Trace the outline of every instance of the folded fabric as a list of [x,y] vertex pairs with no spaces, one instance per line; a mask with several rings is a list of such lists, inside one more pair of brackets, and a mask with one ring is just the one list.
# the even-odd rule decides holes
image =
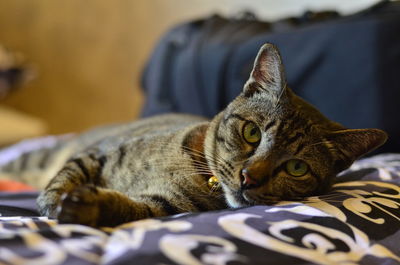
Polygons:
[[36,190],[34,188],[23,183],[11,180],[0,180],[0,191],[10,191],[14,192],[27,191],[32,191]]

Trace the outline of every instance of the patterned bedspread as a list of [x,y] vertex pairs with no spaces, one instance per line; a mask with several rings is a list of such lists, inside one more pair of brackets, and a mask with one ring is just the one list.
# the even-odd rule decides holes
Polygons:
[[308,198],[302,202],[285,202],[272,206],[257,206],[197,214],[188,214],[160,219],[150,219],[129,223],[114,229],[105,228],[100,230],[78,225],[59,225],[56,221],[41,217],[0,217],[0,264],[179,264],[212,264],[216,265],[229,264],[365,264],[400,264],[400,155],[382,155],[358,161],[350,169],[339,176],[333,191],[323,196]]

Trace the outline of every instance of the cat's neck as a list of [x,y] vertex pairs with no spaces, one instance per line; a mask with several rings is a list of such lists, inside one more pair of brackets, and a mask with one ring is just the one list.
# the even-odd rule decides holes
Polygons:
[[191,130],[186,136],[184,141],[182,145],[184,149],[190,156],[193,162],[194,167],[196,167],[199,172],[204,172],[205,166],[207,163],[204,147],[205,140],[207,131],[209,127],[209,122],[205,122],[207,123],[202,123],[195,127],[191,129]]

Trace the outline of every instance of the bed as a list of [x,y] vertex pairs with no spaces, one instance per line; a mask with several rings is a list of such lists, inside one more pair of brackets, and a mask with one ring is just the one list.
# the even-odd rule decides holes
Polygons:
[[357,161],[350,169],[340,175],[332,191],[320,197],[310,197],[301,202],[282,202],[278,205],[266,206],[256,206],[201,213],[190,213],[164,218],[149,219],[128,223],[118,227],[96,229],[79,225],[59,224],[54,220],[38,216],[34,202],[38,192],[1,193],[0,242],[0,264],[184,264],[347,264],[400,264],[400,154],[384,154]]

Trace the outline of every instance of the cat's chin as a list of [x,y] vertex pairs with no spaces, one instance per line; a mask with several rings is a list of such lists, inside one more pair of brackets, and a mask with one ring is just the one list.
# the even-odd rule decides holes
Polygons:
[[237,191],[237,192],[228,191],[230,192],[225,192],[225,197],[228,204],[231,208],[237,208],[241,207],[254,205],[255,204],[245,199],[241,192]]
[[230,191],[225,191],[225,197],[228,204],[231,208],[236,208],[248,206],[259,205],[273,205],[282,200],[275,196],[265,197],[265,200],[261,201],[258,201],[252,198],[252,196],[245,191],[245,192],[238,191],[234,191],[228,190]]

